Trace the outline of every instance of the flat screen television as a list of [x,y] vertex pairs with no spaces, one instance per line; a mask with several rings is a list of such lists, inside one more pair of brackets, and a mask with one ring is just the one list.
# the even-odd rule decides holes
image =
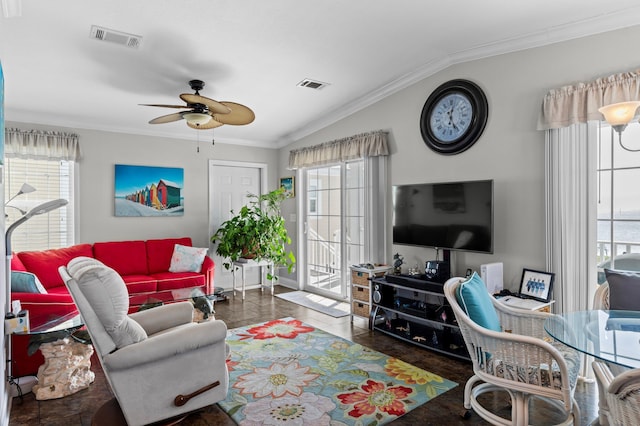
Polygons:
[[393,244],[423,246],[451,250],[489,253],[493,253],[493,180],[480,180],[476,181],[409,184],[393,186]]

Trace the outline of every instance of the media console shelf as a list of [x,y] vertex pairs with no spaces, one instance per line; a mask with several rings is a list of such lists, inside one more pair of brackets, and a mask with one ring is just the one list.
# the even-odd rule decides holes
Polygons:
[[424,276],[394,275],[387,275],[383,277],[376,277],[372,279],[372,307],[369,321],[371,329],[381,332],[428,349],[466,360],[470,359],[462,336],[459,329],[454,315],[443,293],[443,284],[429,281]]

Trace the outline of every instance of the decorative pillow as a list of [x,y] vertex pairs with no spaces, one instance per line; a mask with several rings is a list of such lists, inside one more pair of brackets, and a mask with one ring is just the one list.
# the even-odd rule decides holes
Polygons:
[[169,272],[200,272],[202,267],[203,262],[208,250],[207,248],[200,248],[175,244],[174,251],[171,259],[171,263],[169,268]]
[[629,272],[625,271],[617,271],[605,269],[606,279],[609,285],[609,309],[614,310],[623,310],[640,311],[640,273]]
[[459,285],[456,297],[458,301],[472,321],[485,328],[496,331],[502,331],[497,313],[496,312],[485,284],[475,271],[470,278]]
[[128,293],[124,281],[114,270],[94,259],[80,257],[71,261],[67,268],[70,274],[76,281],[80,290],[91,306],[104,328],[112,339],[117,348],[121,348],[125,346],[145,340],[148,336],[141,326],[127,315],[129,304]]
[[15,271],[11,271],[11,292],[35,293],[46,294],[48,293],[35,274],[29,272]]

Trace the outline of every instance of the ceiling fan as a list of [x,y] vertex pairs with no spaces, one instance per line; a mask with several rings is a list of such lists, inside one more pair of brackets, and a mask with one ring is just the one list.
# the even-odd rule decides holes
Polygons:
[[187,105],[143,104],[140,105],[157,107],[187,109],[187,110],[158,117],[148,122],[151,124],[162,124],[182,120],[184,119],[189,127],[200,130],[213,129],[226,124],[231,125],[245,125],[254,121],[255,115],[251,109],[241,104],[226,101],[220,102],[200,95],[199,91],[203,89],[205,83],[200,80],[192,80],[188,82],[195,94],[182,94],[179,96]]

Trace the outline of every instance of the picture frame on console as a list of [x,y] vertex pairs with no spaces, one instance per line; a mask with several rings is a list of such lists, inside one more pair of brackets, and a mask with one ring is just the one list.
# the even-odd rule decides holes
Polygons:
[[545,303],[550,302],[553,283],[555,275],[554,273],[534,270],[525,268],[524,267],[519,292],[519,297],[524,298],[533,299]]

